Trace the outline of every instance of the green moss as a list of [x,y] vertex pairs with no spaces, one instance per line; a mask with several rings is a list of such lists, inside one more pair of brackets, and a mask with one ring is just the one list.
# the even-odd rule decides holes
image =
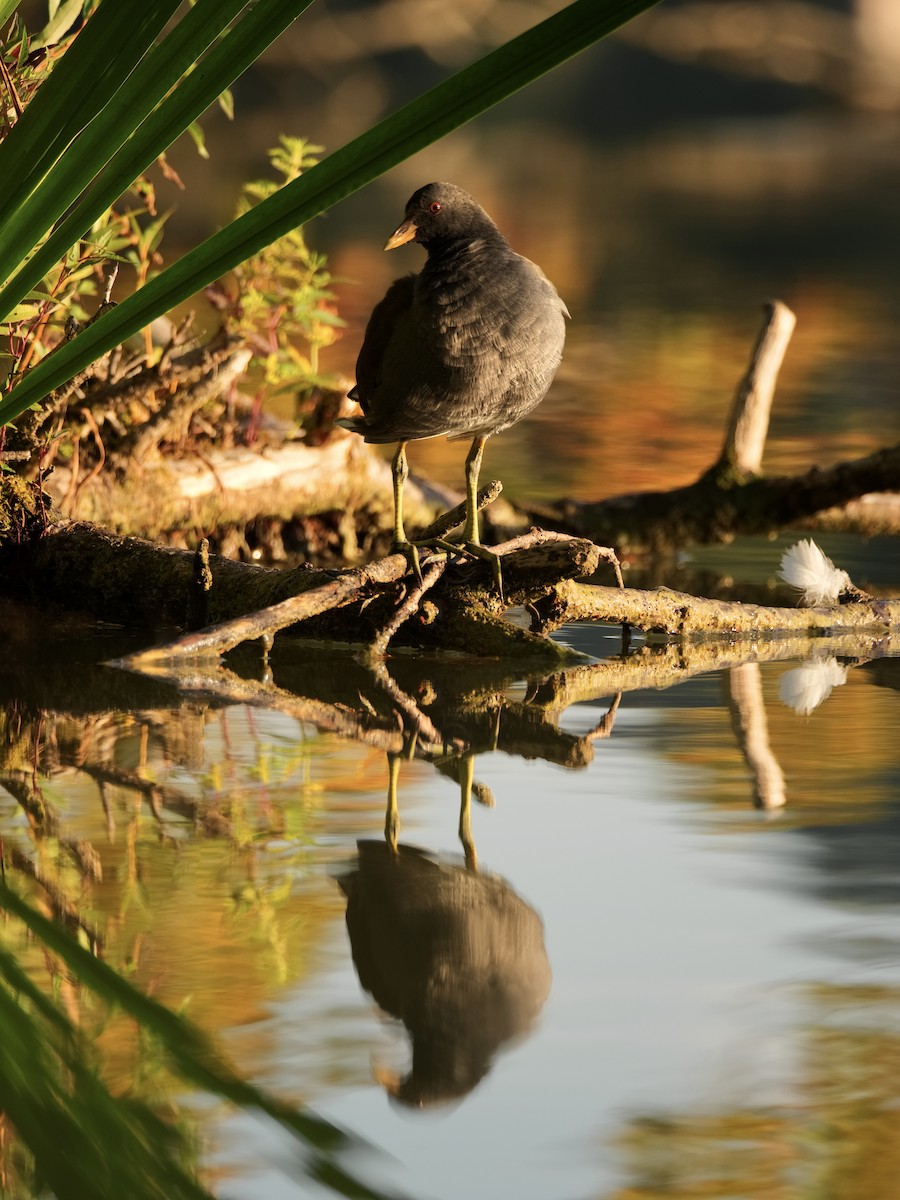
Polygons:
[[40,536],[44,531],[49,520],[51,501],[38,484],[26,481],[12,473],[4,472],[0,474],[0,546],[25,542]]

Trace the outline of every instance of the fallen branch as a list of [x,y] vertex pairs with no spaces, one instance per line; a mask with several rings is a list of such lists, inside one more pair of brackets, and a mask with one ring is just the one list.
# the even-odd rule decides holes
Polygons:
[[814,468],[802,475],[752,479],[727,485],[707,474],[691,485],[666,492],[650,492],[579,504],[571,503],[543,512],[544,519],[558,518],[558,526],[576,535],[589,536],[620,548],[646,547],[654,551],[697,543],[725,542],[737,535],[770,535],[784,528],[802,526],[806,520],[869,493],[900,488],[900,444],[826,469]]
[[[301,592],[261,609],[206,628],[116,662],[117,666],[133,668],[182,659],[215,658],[246,641],[267,637],[296,624],[328,615],[329,624],[308,627],[308,635],[368,646],[373,654],[383,653],[392,637],[414,616],[418,617],[415,642],[481,655],[530,654],[559,659],[572,656],[568,650],[503,620],[503,603],[489,582],[490,568],[482,562],[464,564],[446,581],[444,557],[424,561],[427,586],[417,584],[404,556],[395,554],[363,567],[334,574],[324,572],[288,573]],[[600,549],[585,541],[556,533],[537,530],[494,549],[503,562],[503,569],[512,603],[525,603],[551,579],[590,574],[599,566]],[[421,604],[425,591],[434,587],[443,582],[437,602],[429,607]],[[384,588],[403,581],[404,592],[399,608]]]
[[900,624],[900,600],[870,600],[852,604],[797,608],[772,607],[707,599],[662,588],[652,590],[618,589],[588,585],[572,580],[566,580],[552,586],[542,599],[533,605],[533,630],[545,634],[575,620],[593,620],[616,624],[623,623],[650,632],[678,638],[689,638],[723,634],[752,636],[767,634],[884,630]]
[[[455,558],[448,564],[422,555],[430,589],[420,591],[403,555],[389,555],[366,566],[338,572],[263,568],[212,556],[201,566],[203,598],[210,625],[123,661],[122,666],[189,658],[215,658],[246,641],[266,638],[302,623],[305,637],[384,650],[388,644],[487,656],[560,662],[578,655],[546,636],[563,624],[578,620],[599,620],[682,638],[857,629],[886,630],[900,623],[900,601],[867,598],[848,585],[843,598],[856,601],[803,608],[772,607],[713,600],[663,589],[648,591],[583,584],[611,554],[582,538],[537,530],[496,547],[506,585],[506,604],[497,592],[488,563]],[[196,617],[198,607],[195,556],[82,524],[52,526],[43,538],[4,548],[0,569],[8,582],[18,579],[32,596],[129,625],[170,623],[183,627],[189,612]],[[523,607],[532,620],[530,630],[507,618],[508,608]]]

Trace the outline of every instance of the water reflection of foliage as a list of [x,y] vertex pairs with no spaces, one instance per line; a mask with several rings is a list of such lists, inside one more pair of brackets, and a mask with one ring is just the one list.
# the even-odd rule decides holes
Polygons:
[[[191,995],[192,1011],[216,1026],[241,1022],[255,1014],[272,981],[281,984],[306,972],[311,953],[338,909],[337,903],[301,901],[295,884],[306,874],[321,792],[309,779],[308,766],[315,735],[279,741],[230,715],[190,704],[174,712],[100,713],[83,717],[47,712],[31,717],[12,704],[2,719],[0,783],[15,803],[3,823],[4,865],[40,888],[55,918],[112,962],[176,1005]],[[238,986],[223,990],[220,969],[238,945],[250,951]],[[126,1060],[134,1050],[125,1028],[106,1035]],[[264,852],[277,839],[277,856]]]
[[[309,783],[308,767],[313,735],[275,744],[250,725],[250,753],[246,728],[231,730],[234,716],[187,704],[174,712],[100,713],[82,717],[45,711],[35,715],[12,703],[0,719],[0,783],[15,804],[3,821],[2,857],[6,880],[32,895],[54,925],[4,886],[0,1000],[0,1107],[9,1123],[0,1157],[5,1195],[37,1195],[44,1183],[60,1197],[177,1197],[209,1195],[196,1181],[196,1130],[172,1099],[190,1081],[238,1103],[260,1106],[230,1068],[225,1070],[226,1091],[215,1083],[216,1058],[202,1034],[132,988],[127,979],[192,1011],[213,1028],[235,1024],[258,1012],[264,992],[308,970],[311,948],[340,905],[298,904],[294,885],[308,852],[319,791]],[[215,960],[231,956],[241,946],[242,974],[225,990]],[[196,1050],[214,1075],[198,1081],[189,1061]],[[274,837],[279,840],[278,864],[268,863],[258,848]],[[48,928],[64,939],[67,928],[76,967],[53,942]],[[290,1126],[292,1109],[274,1102],[276,1118]],[[204,774],[203,746],[216,749],[216,761]],[[18,919],[17,905],[31,922],[30,934]]]
[[9,921],[20,921],[64,979],[96,1003],[121,1009],[165,1055],[165,1060],[146,1059],[159,1065],[117,1096],[100,1077],[89,1033],[46,994],[8,949],[0,949],[0,1027],[0,1107],[15,1129],[16,1137],[4,1143],[0,1158],[5,1196],[10,1182],[16,1195],[41,1195],[49,1188],[59,1200],[103,1200],[124,1195],[136,1200],[204,1200],[211,1195],[197,1180],[194,1162],[196,1151],[187,1128],[174,1125],[171,1112],[154,1097],[153,1082],[170,1066],[181,1080],[232,1104],[262,1112],[291,1133],[302,1148],[302,1172],[337,1194],[375,1198],[379,1195],[345,1172],[336,1157],[350,1142],[336,1127],[264,1093],[237,1075],[199,1028],[134,988],[118,973],[79,944],[3,882],[0,886],[0,901]]
[[[18,815],[4,823],[5,864],[43,886],[56,917],[122,965],[127,961],[146,983],[158,985],[177,1004],[188,991],[201,1009],[215,1009],[221,1001],[203,970],[231,944],[252,941],[267,951],[253,956],[260,971],[281,981],[305,967],[305,947],[330,913],[307,912],[302,924],[291,884],[305,872],[320,793],[307,776],[315,735],[278,741],[244,721],[232,731],[236,716],[189,705],[178,710],[77,716],[44,712],[33,719],[12,705],[2,720],[0,783],[17,803]],[[216,920],[208,905],[210,885],[220,894],[223,876],[230,899]],[[197,936],[189,950],[177,927],[189,914]],[[160,921],[170,906],[155,903],[174,891],[179,894],[180,912]],[[242,1016],[254,1011],[252,980],[244,979]],[[277,865],[272,865],[265,848],[278,839]],[[235,995],[228,999],[229,1014],[235,1016]]]
[[897,1080],[900,1069],[900,1035],[897,1028],[898,989],[889,987],[818,985],[807,991],[809,1028],[802,1034],[802,1055],[791,1084],[797,1096],[795,1103],[682,1114],[647,1113],[633,1119],[618,1140],[629,1182],[609,1200],[673,1200],[701,1196],[716,1200],[743,1194],[759,1200],[788,1200],[793,1197],[818,1196],[887,1200],[895,1196],[900,1162],[900,1111],[897,1104]]

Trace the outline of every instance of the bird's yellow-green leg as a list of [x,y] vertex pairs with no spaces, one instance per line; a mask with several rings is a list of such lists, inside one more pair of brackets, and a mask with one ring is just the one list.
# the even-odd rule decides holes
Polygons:
[[466,549],[476,556],[490,563],[495,583],[502,599],[503,596],[501,561],[498,555],[482,547],[479,532],[479,518],[477,498],[479,477],[484,448],[487,438],[484,434],[474,437],[465,465],[466,479],[466,522],[463,537]]
[[401,755],[396,753],[388,752],[389,777],[386,816],[385,823],[385,837],[392,852],[396,855],[399,830],[399,817],[397,801],[397,791],[401,760]]
[[409,472],[406,454],[406,441],[400,441],[392,461],[394,520],[392,550],[404,554],[421,583],[422,576],[417,548],[406,537],[403,521],[403,491]]
[[406,441],[400,441],[392,461],[393,494],[394,512],[393,547],[398,548],[408,543],[403,522],[403,494],[404,486],[409,474],[408,464],[406,454]]
[[479,533],[479,518],[477,500],[478,482],[486,438],[484,435],[474,437],[465,465],[466,489],[466,520],[464,532],[464,541],[475,546],[481,545]]
[[477,854],[471,831],[471,798],[474,776],[474,754],[468,753],[461,758],[459,766],[460,792],[460,810],[459,835],[464,851],[465,864],[470,871],[477,871]]
[[406,736],[402,752],[387,752],[389,775],[386,816],[385,821],[385,837],[392,851],[396,854],[399,830],[400,826],[397,795],[401,761],[412,761],[417,745],[418,735],[414,732]]

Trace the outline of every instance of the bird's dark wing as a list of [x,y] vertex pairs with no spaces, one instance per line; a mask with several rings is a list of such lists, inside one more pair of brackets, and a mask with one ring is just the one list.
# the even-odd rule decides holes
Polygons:
[[420,277],[419,308],[431,313],[432,346],[449,365],[476,364],[479,359],[490,359],[493,366],[510,359],[517,360],[547,346],[551,355],[561,351],[561,316],[567,311],[552,285],[536,265],[505,247],[488,244],[481,248],[471,248],[462,269],[425,270]]
[[369,320],[356,366],[357,383],[349,396],[359,402],[365,414],[369,413],[372,398],[382,379],[384,357],[398,324],[408,317],[412,305],[416,276],[408,275],[397,280],[391,285],[382,300],[375,306]]

